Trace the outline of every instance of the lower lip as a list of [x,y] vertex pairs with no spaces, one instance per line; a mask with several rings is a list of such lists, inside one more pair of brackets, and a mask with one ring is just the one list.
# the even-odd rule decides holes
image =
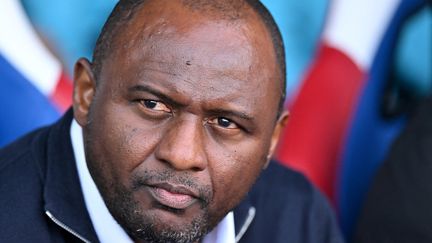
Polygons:
[[173,193],[161,188],[155,187],[149,187],[149,190],[152,195],[157,201],[163,205],[171,208],[180,209],[185,209],[195,203],[197,199],[189,195],[183,194]]

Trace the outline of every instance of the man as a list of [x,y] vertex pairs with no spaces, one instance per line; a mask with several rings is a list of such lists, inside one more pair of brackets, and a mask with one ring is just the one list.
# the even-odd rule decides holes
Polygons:
[[[0,236],[8,242],[61,242],[65,241],[106,242],[340,242],[341,238],[330,209],[320,194],[308,184],[302,176],[269,162],[276,145],[280,132],[287,120],[287,113],[283,111],[285,68],[281,37],[271,16],[258,1],[199,1],[150,0],[146,1],[120,1],[106,23],[96,46],[92,63],[82,58],[75,65],[73,107],[58,124],[34,132],[0,152],[0,185],[2,214],[0,218]],[[266,171],[257,179],[266,166]]]

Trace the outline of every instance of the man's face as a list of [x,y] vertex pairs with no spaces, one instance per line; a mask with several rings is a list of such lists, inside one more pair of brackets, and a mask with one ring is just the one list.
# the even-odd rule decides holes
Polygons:
[[247,21],[212,20],[176,5],[168,9],[150,5],[136,13],[116,40],[116,49],[104,62],[96,88],[88,63],[82,60],[76,66],[74,103],[75,117],[84,129],[86,159],[90,171],[112,215],[134,239],[158,242],[192,242],[201,238],[241,201],[267,162],[276,142],[281,123],[276,117],[280,93],[275,55],[268,35],[262,23],[252,17]]

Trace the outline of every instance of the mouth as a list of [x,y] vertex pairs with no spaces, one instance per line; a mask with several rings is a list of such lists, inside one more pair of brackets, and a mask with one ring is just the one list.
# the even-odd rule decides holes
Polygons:
[[158,202],[163,205],[167,207],[182,210],[180,209],[185,209],[189,207],[193,204],[199,200],[197,194],[186,188],[181,186],[175,186],[170,184],[162,183],[164,184],[149,185],[148,189],[153,198]]

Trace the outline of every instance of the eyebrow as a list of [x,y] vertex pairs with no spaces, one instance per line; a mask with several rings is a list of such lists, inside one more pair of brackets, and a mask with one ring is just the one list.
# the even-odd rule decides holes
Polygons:
[[213,115],[218,115],[233,116],[238,117],[245,120],[252,121],[254,120],[254,118],[248,114],[244,112],[238,111],[229,110],[223,109],[213,109],[208,112]]
[[149,86],[144,84],[140,84],[138,85],[134,85],[134,86],[129,88],[128,90],[131,92],[143,92],[150,93],[158,97],[169,104],[177,107],[181,107],[185,106],[185,105],[177,101],[166,95],[160,91]]

